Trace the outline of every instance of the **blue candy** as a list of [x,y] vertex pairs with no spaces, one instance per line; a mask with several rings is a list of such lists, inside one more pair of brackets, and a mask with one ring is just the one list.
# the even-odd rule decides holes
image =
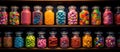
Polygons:
[[24,41],[22,37],[15,37],[14,44],[15,49],[16,48],[20,48],[24,46]]

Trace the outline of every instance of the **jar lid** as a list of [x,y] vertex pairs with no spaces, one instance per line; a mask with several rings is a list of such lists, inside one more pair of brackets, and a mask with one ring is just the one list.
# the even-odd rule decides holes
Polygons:
[[12,32],[5,32],[6,35],[8,35],[12,34]]
[[11,9],[18,9],[20,7],[16,6],[11,6]]
[[17,32],[15,33],[19,35],[20,35],[24,32],[19,32],[21,31]]
[[42,34],[42,35],[46,33],[42,31],[39,31],[38,34]]
[[66,31],[62,31],[61,34],[66,35],[69,33]]
[[83,33],[85,34],[91,34],[91,32],[87,31],[85,32]]
[[4,6],[2,6],[0,7],[6,9],[8,7]]
[[102,32],[98,31],[99,32],[95,32],[95,34],[102,34]]
[[120,9],[120,6],[115,7],[118,9]]
[[88,9],[88,6],[81,6],[80,9]]
[[75,32],[72,32],[72,34],[79,34],[81,33],[77,31],[73,31]]
[[53,6],[49,5],[45,7],[47,8],[45,9],[53,9]]
[[58,32],[53,31],[52,31],[49,33],[54,35]]
[[74,5],[70,6],[69,5],[69,9],[76,9],[76,6],[72,6]]
[[38,5],[34,6],[34,9],[42,9],[42,7]]
[[103,8],[105,9],[110,9],[111,7],[110,6],[106,6],[106,7]]
[[106,32],[110,35],[115,34],[112,32]]
[[99,9],[99,6],[95,6],[91,9]]
[[31,8],[28,6],[24,6],[21,8],[26,9]]
[[34,34],[34,32],[27,32],[27,34]]
[[57,9],[65,9],[65,7],[61,5],[57,6]]

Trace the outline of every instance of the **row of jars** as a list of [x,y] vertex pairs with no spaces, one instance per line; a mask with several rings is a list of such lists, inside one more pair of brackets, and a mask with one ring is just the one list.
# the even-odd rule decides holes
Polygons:
[[[20,14],[18,11],[17,13],[18,7],[16,6],[12,6],[11,8],[11,12],[9,14],[9,24],[14,25],[19,25],[20,23],[21,22],[21,24],[27,25],[32,24],[36,24],[41,25],[43,24],[43,19],[46,26],[47,25],[53,25],[55,24],[55,20],[56,22],[56,24],[61,25],[66,24],[66,20],[67,20],[67,24],[70,25],[77,25],[75,24],[85,25],[90,24],[90,14],[88,10],[88,7],[86,6],[82,6],[80,7],[81,11],[79,14],[79,21],[78,18],[78,12],[76,11],[76,7],[74,6],[69,6],[69,11],[67,15],[68,16],[66,19],[66,13],[64,9],[65,9],[65,7],[60,5],[61,6],[57,6],[57,10],[58,9],[56,13],[56,20],[55,19],[55,14],[53,10],[53,6],[46,6],[46,10],[44,14],[44,20],[43,18],[43,14],[41,10],[42,10],[42,7],[40,6],[34,6],[34,10],[32,14],[32,18],[31,15],[30,7],[28,6],[24,6],[22,7],[23,9],[21,13],[21,21],[20,20]],[[101,25],[101,17],[102,19],[101,13],[98,6],[95,6],[91,9],[93,9],[93,12],[91,14],[91,24],[94,25]],[[107,7],[109,6],[105,7],[105,10],[103,14],[103,24],[108,25],[113,24],[113,15],[111,10],[109,9],[112,7]],[[0,6],[0,24],[6,24],[4,25],[8,24],[8,12],[7,14],[6,9],[8,7],[4,6]],[[115,23],[119,25],[120,23],[120,7],[116,7],[117,9],[117,11],[115,15]],[[31,22],[32,20],[32,23]]]
[[[116,37],[115,37],[113,32],[109,32],[107,33],[108,35],[106,38],[102,36],[102,32],[95,32],[96,36],[95,34],[95,38],[94,39],[91,35],[91,32],[86,31],[85,33],[84,31],[84,36],[82,37],[79,36],[80,33],[77,31],[73,31],[72,34],[73,34],[71,38],[68,37],[68,33],[67,31],[63,31],[61,32],[62,36],[61,35],[60,39],[57,38],[56,35],[57,32],[53,31],[49,32],[50,36],[49,36],[47,41],[47,38],[43,35],[45,35],[45,32],[41,31],[37,33],[40,34],[36,37],[38,38],[35,38],[34,33],[35,32],[27,32],[27,35],[25,39],[21,36],[22,32],[18,32],[14,33],[16,34],[16,37],[12,37],[11,34],[11,32],[5,32],[5,36],[3,37],[0,37],[0,46],[1,48],[3,44],[3,47],[10,48],[14,46],[16,48],[21,48],[25,46],[27,48],[34,48],[36,46],[39,48],[44,48],[48,47],[50,48],[54,48],[58,47],[58,41],[59,39],[60,40],[59,44],[61,48],[66,48],[70,47],[75,48],[81,48],[79,47],[90,48],[94,47],[97,48],[102,48],[106,47],[108,48],[112,48],[116,46],[118,45],[119,48],[120,46],[120,36],[117,40],[117,45],[116,44]],[[1,39],[3,38],[3,40]]]

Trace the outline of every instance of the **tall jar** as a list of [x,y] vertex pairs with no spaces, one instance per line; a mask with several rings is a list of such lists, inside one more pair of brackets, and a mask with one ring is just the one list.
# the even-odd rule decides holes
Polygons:
[[66,12],[64,11],[65,7],[60,5],[61,6],[57,6],[58,12],[57,10],[56,17],[56,23],[59,25],[65,25],[66,23]]
[[104,38],[101,34],[103,33],[101,32],[95,32],[96,36],[94,40],[94,44],[95,48],[100,48],[104,47]]
[[2,35],[0,31],[0,48],[1,48],[3,44],[2,41]]
[[73,32],[72,31],[73,37],[71,39],[71,47],[73,48],[77,48],[81,47],[81,38],[79,36],[79,32],[77,31]]
[[40,35],[37,37],[37,47],[40,48],[45,48],[47,45],[47,41],[45,37],[44,36],[45,32],[41,31],[37,33]]
[[0,9],[1,7],[0,14],[0,25],[7,25],[8,23],[8,13],[6,11],[7,7],[5,6],[1,6]]
[[34,6],[33,16],[32,21],[33,25],[34,24],[42,25],[43,23],[43,13],[41,12],[42,8],[41,6]]
[[15,32],[16,36],[14,40],[14,47],[17,48],[22,48],[24,45],[24,40],[21,34],[23,33],[21,32],[16,32],[16,34]]
[[76,7],[74,6],[69,6],[68,19],[68,25],[77,25],[78,23],[78,14],[76,10]]
[[109,25],[113,24],[113,15],[110,9],[112,7],[107,7],[109,6],[105,7],[105,10],[103,14],[103,24],[105,25]]
[[106,37],[105,42],[106,47],[111,48],[115,47],[115,46],[116,42],[115,44],[116,40],[115,42],[116,38],[114,36],[113,32],[108,32],[108,36]]
[[62,37],[60,39],[60,47],[63,48],[68,48],[69,46],[69,37],[67,36],[68,32],[64,31],[60,33],[62,34]]
[[3,47],[10,48],[14,45],[13,44],[12,41],[13,43],[12,39],[13,41],[11,34],[13,32],[5,32],[5,36],[3,38]]
[[28,6],[24,6],[22,7],[23,9],[21,13],[21,24],[26,25],[30,25],[31,23],[31,14],[30,7]]
[[92,36],[90,34],[92,33],[88,32],[84,32],[84,36],[82,38],[82,46],[86,48],[88,48],[92,47]]
[[120,6],[116,7],[117,11],[115,15],[115,23],[118,25],[120,25]]
[[35,47],[35,36],[33,34],[35,33],[31,32],[27,32],[27,35],[25,41],[26,41],[25,45],[27,48],[31,48]]
[[19,19],[20,21],[20,15],[17,10],[19,8],[17,6],[13,6],[12,5],[11,10],[9,17],[9,24],[14,25],[19,25],[20,24]]
[[90,19],[88,8],[87,6],[83,6],[79,8],[82,10],[79,15],[80,15],[79,18],[80,16],[79,23],[81,25],[87,25],[91,22],[89,21]]
[[51,31],[50,34],[50,36],[48,40],[48,47],[51,48],[56,48],[58,45],[58,40],[56,36],[55,37],[56,33],[55,31]]
[[54,25],[54,20],[55,16],[54,18],[53,6],[46,6],[45,17],[45,25]]
[[91,23],[93,25],[100,25],[101,23],[101,13],[98,6],[95,6],[91,9],[93,9],[93,11],[91,15],[91,20],[92,18]]

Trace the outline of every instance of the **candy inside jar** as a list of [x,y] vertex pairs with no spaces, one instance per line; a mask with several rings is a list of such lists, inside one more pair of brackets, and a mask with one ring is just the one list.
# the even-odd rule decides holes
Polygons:
[[115,23],[118,25],[120,25],[120,6],[116,7],[117,11],[115,15]]

